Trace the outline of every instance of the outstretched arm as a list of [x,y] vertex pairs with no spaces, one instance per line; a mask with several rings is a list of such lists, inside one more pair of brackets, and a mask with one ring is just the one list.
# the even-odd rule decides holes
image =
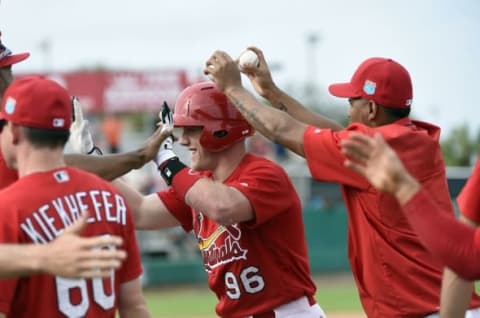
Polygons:
[[161,134],[161,129],[157,129],[145,142],[142,146],[133,151],[117,154],[100,156],[90,155],[85,155],[94,153],[95,148],[88,125],[88,121],[83,118],[82,107],[78,99],[72,97],[72,106],[74,109],[75,118],[70,129],[70,142],[74,151],[79,154],[69,154],[65,155],[65,160],[68,165],[72,165],[98,175],[103,178],[110,181],[115,179],[127,173],[133,169],[138,169],[154,158],[158,151],[161,144],[166,136]]
[[218,88],[225,93],[250,124],[257,130],[269,139],[288,148],[299,155],[304,156],[303,136],[307,125],[298,121],[282,111],[268,107],[266,107],[256,100],[254,96],[243,87],[241,83],[240,73],[237,64],[227,53],[220,51],[216,51],[206,63],[205,74],[210,75],[212,79],[216,82]]
[[145,196],[134,189],[121,180],[118,179],[112,182],[112,183],[123,196],[126,200],[128,205],[131,210],[136,229],[147,230],[159,229],[177,226],[179,223],[175,217],[171,214],[162,201],[156,193],[150,194]]
[[329,128],[335,131],[343,129],[342,125],[324,116],[322,116],[308,109],[295,99],[277,87],[273,80],[267,63],[263,53],[261,50],[252,46],[247,48],[256,53],[259,59],[258,67],[255,65],[248,65],[240,69],[250,80],[254,88],[258,94],[269,101],[272,105],[274,107],[285,112],[297,120],[303,123],[321,128]]
[[146,153],[147,149],[140,148],[130,152],[116,154],[99,156],[95,156],[79,154],[67,154],[64,156],[67,164],[90,172],[97,175],[106,180],[111,181],[131,171],[131,170],[140,168],[149,161],[151,160]]
[[74,278],[81,277],[85,278],[98,277],[105,277],[110,275],[112,269],[119,268],[126,255],[124,251],[112,249],[99,249],[103,246],[120,246],[122,243],[122,239],[115,236],[106,236],[87,238],[83,238],[78,235],[86,224],[87,214],[84,214],[73,224],[65,229],[63,233],[50,243],[46,244],[34,244],[16,245],[12,244],[0,245],[0,277],[19,276],[42,272],[58,276]]
[[410,224],[426,248],[445,265],[466,280],[472,280],[480,278],[480,243],[480,231],[458,221],[450,213],[444,213],[432,198],[408,172],[394,151],[383,139],[380,134],[371,137],[353,132],[350,138],[342,142],[342,152],[349,158],[345,164],[365,177],[379,190],[389,193],[395,196],[402,206],[404,212],[408,219]]

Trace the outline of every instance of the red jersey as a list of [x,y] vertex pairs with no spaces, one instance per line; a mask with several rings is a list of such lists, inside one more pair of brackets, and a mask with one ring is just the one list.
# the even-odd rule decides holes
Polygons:
[[124,247],[129,255],[120,269],[112,272],[111,277],[102,279],[69,279],[47,275],[38,275],[17,279],[0,280],[0,312],[6,313],[8,317],[36,317],[41,313],[41,317],[114,317],[118,301],[118,294],[122,283],[138,278],[142,271],[134,229],[129,210],[124,200],[109,183],[89,173],[69,167],[65,167],[51,171],[35,173],[24,177],[0,192],[0,200],[2,208],[2,222],[0,222],[0,243],[29,243],[44,244],[55,238],[66,226],[70,224],[86,209],[90,212],[87,227],[81,232],[85,236],[93,236],[110,234],[121,236],[124,240]]
[[244,317],[268,311],[303,296],[312,296],[315,292],[315,287],[310,277],[310,273],[300,200],[289,178],[283,169],[269,160],[251,155],[246,155],[240,164],[223,183],[238,190],[249,200],[255,215],[253,221],[226,226],[222,226],[209,219],[202,211],[195,211],[178,198],[173,189],[157,193],[168,209],[178,220],[186,232],[194,230],[201,251],[210,289],[214,291],[219,301],[216,307],[217,314],[222,317]]
[[457,198],[457,202],[459,207],[460,212],[469,219],[477,223],[480,223],[480,197],[479,193],[480,185],[480,160],[478,160],[476,164],[472,174],[469,178],[466,184]]
[[[339,149],[340,141],[348,136],[351,130],[372,135],[378,131],[389,144],[398,154],[408,170],[432,196],[440,208],[439,213],[453,213],[447,185],[444,165],[438,140],[441,129],[435,126],[405,118],[388,125],[372,128],[356,123],[341,131],[335,132],[331,130],[308,127],[304,136],[305,156],[313,179],[342,183],[343,196],[349,216],[348,237],[348,251],[351,268],[357,284],[361,301],[368,317],[424,317],[427,313],[438,312],[442,273],[442,265],[424,247],[416,234],[411,228],[396,199],[391,195],[376,191],[365,178],[344,166],[345,158]],[[480,303],[477,298],[474,305],[479,307]]]
[[17,170],[8,168],[2,154],[0,148],[0,189],[2,189],[8,186],[14,182],[18,179],[18,175]]

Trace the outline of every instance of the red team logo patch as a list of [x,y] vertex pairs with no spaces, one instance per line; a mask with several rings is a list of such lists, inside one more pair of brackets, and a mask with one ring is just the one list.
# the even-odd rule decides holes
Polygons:
[[201,213],[198,213],[195,224],[195,231],[206,271],[209,272],[218,266],[242,259],[246,260],[247,256],[248,250],[242,248],[240,244],[241,235],[242,233],[237,224],[226,226],[216,225],[208,227],[207,222]]

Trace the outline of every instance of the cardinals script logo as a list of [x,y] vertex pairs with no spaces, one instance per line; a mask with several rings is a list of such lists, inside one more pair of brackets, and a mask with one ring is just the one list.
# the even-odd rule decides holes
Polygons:
[[209,272],[220,265],[247,258],[246,257],[248,250],[242,248],[240,243],[241,235],[242,233],[237,224],[226,226],[221,226],[207,219],[200,213],[198,213],[195,224],[195,232],[197,236],[199,249],[201,251],[206,271]]

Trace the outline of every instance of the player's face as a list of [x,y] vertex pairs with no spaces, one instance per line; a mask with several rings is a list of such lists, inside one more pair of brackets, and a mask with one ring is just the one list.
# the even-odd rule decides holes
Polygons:
[[6,164],[10,168],[16,168],[16,162],[13,142],[12,139],[13,137],[11,131],[11,124],[10,126],[6,120],[0,120],[0,129],[1,127],[0,135],[0,139],[1,149],[2,155]]
[[368,124],[368,116],[369,112],[368,103],[370,102],[362,98],[349,98],[349,102],[350,106],[349,111],[349,115],[350,123],[359,123]]
[[200,138],[203,128],[201,127],[183,127],[183,131],[179,137],[179,143],[184,146],[188,148],[191,153],[191,168],[196,171],[214,170],[216,165],[215,154],[208,151],[204,149],[200,143]]

